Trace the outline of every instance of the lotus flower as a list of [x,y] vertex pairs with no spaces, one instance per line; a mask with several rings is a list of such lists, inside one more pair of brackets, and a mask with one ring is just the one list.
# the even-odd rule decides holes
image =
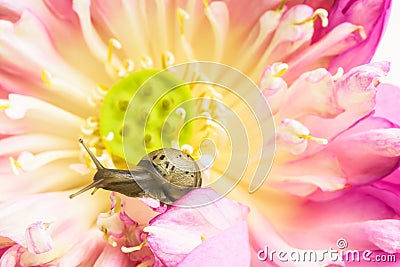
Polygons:
[[[338,239],[345,238],[350,248],[379,253],[399,253],[398,188],[399,136],[398,89],[392,86],[379,84],[379,79],[389,71],[389,63],[369,63],[386,23],[390,1],[301,1],[223,1],[95,1],[85,0],[63,1],[4,1],[0,3],[1,26],[0,49],[0,98],[0,178],[2,182],[0,212],[0,266],[234,266],[276,266],[317,265],[317,262],[263,261],[258,259],[265,246],[275,250],[317,250],[320,256],[324,249],[335,247]],[[107,131],[123,122],[104,106],[111,97],[121,98],[127,83],[145,79],[152,69],[159,70],[179,63],[199,61],[219,62],[238,69],[257,84],[270,105],[276,128],[276,155],[268,179],[254,194],[247,192],[251,177],[245,176],[230,194],[207,206],[188,209],[178,206],[188,201],[221,198],[219,194],[208,188],[194,190],[177,201],[177,206],[167,207],[152,199],[136,199],[100,190],[94,196],[82,195],[70,201],[69,194],[93,178],[93,168],[76,140],[83,136],[102,163],[110,167],[125,167],[117,137]],[[224,113],[204,105],[202,110],[209,118],[201,127],[183,132],[183,139],[195,142],[181,146],[189,153],[203,139],[220,137],[219,128],[211,122],[213,118],[224,119]],[[190,88],[187,92],[195,97],[205,96],[223,101],[225,96],[214,90]],[[220,157],[203,175],[206,181],[220,174],[224,157]],[[215,148],[223,156],[228,146],[221,139]],[[125,111],[126,103],[120,100],[118,108]],[[139,136],[150,143],[153,139]],[[175,101],[187,100],[174,96]],[[333,264],[343,264],[338,258]],[[228,181],[236,177],[222,177]],[[320,261],[326,266],[330,261]],[[168,107],[169,101],[160,106]]]

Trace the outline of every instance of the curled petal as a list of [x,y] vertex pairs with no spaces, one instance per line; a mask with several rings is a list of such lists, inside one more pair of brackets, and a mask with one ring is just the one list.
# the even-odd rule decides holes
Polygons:
[[336,94],[336,98],[339,106],[345,110],[332,119],[328,118],[323,118],[310,116],[302,119],[302,121],[310,130],[314,134],[329,139],[331,139],[339,133],[345,130],[373,111],[375,104],[376,87],[379,82],[379,78],[387,74],[389,66],[388,62],[383,62],[379,63],[372,63],[357,67],[345,74],[334,83],[334,90]]
[[316,115],[320,117],[334,117],[343,111],[337,102],[332,77],[326,69],[318,69],[317,70],[305,73],[298,78],[289,88],[277,116],[282,117],[298,118],[307,115]]
[[289,150],[292,154],[296,155],[300,154],[306,150],[308,142],[303,136],[308,136],[310,132],[309,129],[296,120],[290,119],[283,119],[280,126],[277,129],[277,141],[279,146],[278,149],[282,149]]
[[379,78],[385,76],[389,70],[389,62],[378,62],[353,68],[342,77],[336,81],[335,86],[337,89],[338,103],[344,108],[359,112],[359,116],[365,115],[373,109],[375,105],[376,86],[379,84]]
[[287,89],[287,84],[281,76],[285,73],[288,67],[286,63],[276,63],[271,66],[268,66],[264,71],[261,77],[260,81],[259,86],[268,102],[270,106],[272,113],[275,114],[279,109],[282,103],[285,94]]
[[53,247],[53,241],[51,236],[47,230],[49,226],[49,223],[44,223],[43,221],[39,221],[34,223],[27,227],[25,234],[26,241],[28,252],[38,254],[46,252],[52,249]]

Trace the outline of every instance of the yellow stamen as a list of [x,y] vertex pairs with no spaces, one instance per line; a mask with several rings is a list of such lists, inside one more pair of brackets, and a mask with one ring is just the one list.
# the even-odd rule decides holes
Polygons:
[[314,141],[320,144],[324,145],[328,144],[328,140],[323,138],[320,138],[309,135],[299,135],[300,138],[302,138]]
[[209,8],[209,4],[208,4],[207,0],[202,0],[203,4],[207,10]]
[[109,132],[106,137],[106,140],[111,141],[115,138],[113,137],[115,137],[113,132]]
[[15,175],[19,175],[20,173],[20,171],[18,170],[22,169],[22,167],[20,163],[12,157],[10,155],[9,159],[11,166],[12,171]]
[[46,84],[44,85],[50,86],[52,85],[51,81],[52,77],[51,73],[45,70],[42,70],[41,75],[41,77],[43,81]]
[[136,267],[142,267],[153,266],[154,261],[153,259],[149,259],[149,260],[143,262],[137,265]]
[[186,154],[191,155],[193,154],[194,150],[192,146],[188,144],[185,144],[181,146],[181,150],[186,153]]
[[163,68],[166,68],[174,64],[175,60],[175,58],[173,54],[169,51],[165,51],[167,52],[162,53],[162,64]]
[[385,79],[382,77],[377,77],[372,80],[372,84],[376,87]]
[[182,120],[184,120],[186,116],[186,110],[182,108],[177,108],[175,112],[176,114],[181,116]]
[[201,241],[204,242],[206,239],[206,237],[202,236],[200,236]]
[[188,20],[190,16],[189,15],[186,11],[180,8],[178,8],[177,11],[178,21],[180,28],[180,33],[182,37],[184,34],[184,20]]
[[342,77],[344,73],[344,69],[342,67],[338,67],[337,73],[336,74],[332,76],[332,79],[335,81]]
[[152,57],[147,56],[143,56],[140,61],[141,64],[144,69],[149,69],[153,66],[153,62],[151,58]]
[[129,59],[125,59],[124,62],[124,67],[127,73],[131,73],[134,69],[134,64],[133,60]]
[[273,72],[274,71],[273,77],[276,78],[282,77],[287,71],[288,69],[288,64],[284,63],[280,63],[282,64],[276,64],[278,65],[274,66]]
[[120,48],[122,47],[121,43],[117,40],[113,38],[110,38],[109,41],[109,43],[107,57],[107,62],[111,64],[112,60],[113,52],[113,48],[121,49]]
[[9,108],[11,106],[8,104],[3,104],[5,105],[0,105],[0,110]]
[[284,7],[287,1],[288,0],[284,0],[282,1],[281,2],[281,3],[277,9],[276,11],[278,11],[278,12],[282,10]]
[[294,25],[300,25],[304,24],[308,22],[312,22],[316,20],[318,17],[320,18],[322,23],[322,27],[326,27],[328,24],[328,12],[324,9],[320,8],[320,9],[315,10],[312,16],[303,20],[299,22],[294,23]]
[[367,37],[367,35],[363,26],[359,25],[360,26],[355,27],[354,31],[358,30],[360,35],[363,40],[365,40]]
[[121,247],[121,251],[124,253],[130,253],[132,252],[141,250],[147,243],[147,240],[144,241],[140,244],[136,246],[131,247],[127,247],[123,246]]

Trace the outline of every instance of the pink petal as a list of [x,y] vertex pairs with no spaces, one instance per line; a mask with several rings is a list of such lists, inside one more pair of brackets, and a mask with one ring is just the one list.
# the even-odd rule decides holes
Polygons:
[[[356,25],[347,22],[339,25],[327,34],[323,36],[323,38],[317,42],[307,47],[300,53],[294,54],[294,56],[287,61],[289,68],[288,72],[285,75],[285,80],[289,83],[297,78],[301,73],[323,66],[333,58],[339,55],[362,40],[363,37],[359,27]],[[337,69],[330,72],[335,73]]]
[[226,3],[222,1],[215,1],[210,4],[209,9],[206,9],[206,15],[212,25],[212,28],[214,32],[215,43],[214,44],[214,55],[216,59],[221,60],[225,47],[225,43],[229,29],[229,14]]
[[[373,235],[360,230],[364,222],[371,221],[379,221],[394,218],[396,215],[390,207],[380,200],[367,194],[356,188],[347,190],[339,197],[325,201],[306,201],[299,205],[285,221],[285,227],[287,230],[283,232],[285,240],[296,247],[309,249],[318,248],[322,248],[336,246],[336,241],[340,238],[345,238],[351,246],[348,248],[361,249],[372,249],[377,247],[368,239]],[[375,238],[384,237],[385,233],[381,232],[376,234]],[[307,236],[306,240],[303,236]]]
[[[389,17],[391,2],[390,0],[364,0],[360,1],[348,0],[342,0],[340,1],[336,1],[329,14],[329,26],[325,29],[328,31],[345,21],[358,25],[362,25],[367,35],[367,39],[361,42],[354,47],[343,53],[333,60],[330,65],[329,70],[336,71],[337,67],[342,67],[346,70],[358,65],[364,64],[370,61],[375,51],[384,31],[387,21]],[[363,15],[359,16],[361,12]]]
[[378,62],[376,63],[372,63],[354,68],[349,71],[342,77],[336,81],[335,86],[337,87],[338,95],[338,100],[341,106],[346,109],[356,109],[360,112],[360,116],[364,115],[371,111],[375,105],[375,96],[377,91],[376,87],[379,83],[379,78],[385,76],[389,70],[390,66],[389,62]]
[[[93,82],[66,63],[56,49],[45,27],[39,19],[30,11],[24,10],[19,21],[14,24],[8,21],[0,21],[0,25],[3,34],[0,39],[0,53],[7,56],[3,56],[0,76],[4,82],[2,87],[9,91],[26,93],[26,88],[35,89],[30,91],[31,95],[39,96],[50,101],[58,101],[57,105],[59,105],[67,110],[74,110],[64,101],[58,100],[63,98],[53,96],[58,96],[62,93],[75,100],[76,107],[82,115],[90,109],[87,103],[87,97],[85,93],[96,86]],[[51,85],[46,86],[42,78],[42,71],[48,71],[51,75],[54,82],[52,90],[48,90]],[[27,86],[21,87],[26,84]]]
[[272,170],[271,177],[271,183],[273,186],[296,195],[305,196],[319,188],[323,191],[333,191],[343,189],[347,182],[346,177],[342,170],[341,166],[338,161],[337,157],[329,153],[319,152],[314,155],[291,161],[276,167]]
[[227,5],[232,18],[231,19],[235,26],[239,25],[246,28],[252,27],[256,23],[258,18],[265,12],[269,10],[276,9],[282,1],[278,0],[273,0],[271,1],[249,1],[245,2],[241,1],[227,1]]
[[69,251],[57,262],[59,267],[82,266],[93,266],[96,260],[100,255],[100,254],[104,249],[104,247],[110,245],[106,243],[102,234],[98,229],[95,229],[90,231],[90,232],[86,234],[87,238],[82,242],[81,242],[76,245]]
[[378,155],[386,157],[400,157],[400,128],[389,128],[387,129],[375,129],[366,131],[356,134],[348,136],[347,138],[352,139],[353,142],[362,144],[365,149],[364,152]]
[[[367,194],[381,201],[391,208],[398,214],[400,214],[400,208],[398,204],[400,197],[400,189],[398,184],[386,181],[388,177],[386,177],[383,179],[370,185],[363,187],[361,190]],[[398,177],[399,173],[398,170],[390,174]]]
[[400,99],[400,88],[396,86],[388,84],[380,84],[377,89],[376,100],[376,105],[375,116],[382,117],[387,119],[399,125],[400,125],[400,105],[399,107]]
[[[367,142],[368,139],[374,139],[376,136],[375,132],[399,131],[397,130],[389,130],[393,125],[387,120],[380,118],[368,118],[360,122],[348,130],[344,132],[328,145],[327,149],[335,154],[347,178],[349,184],[359,185],[369,183],[384,177],[393,171],[399,165],[399,159],[396,155],[397,144],[397,140],[391,140],[394,136],[380,134],[381,137],[377,138],[373,143]],[[383,129],[381,130],[369,130],[371,129]]]
[[52,238],[50,234],[47,230],[49,226],[49,223],[45,223],[41,221],[39,221],[34,223],[27,227],[25,235],[26,240],[27,244],[27,248],[30,253],[40,254],[49,251],[53,248],[53,242]]
[[[105,76],[104,74],[104,70],[96,66],[97,62],[91,55],[86,44],[84,42],[80,29],[79,21],[76,15],[72,9],[72,1],[68,1],[46,0],[42,1],[38,0],[27,1],[19,0],[2,0],[0,6],[12,10],[11,14],[13,14],[11,21],[16,23],[27,10],[40,19],[52,41],[52,43],[65,61],[69,63],[77,69],[95,80],[103,82]],[[75,49],[71,49],[71,47],[75,47]],[[76,52],[80,50],[80,54]]]
[[317,70],[309,72],[303,74],[289,87],[284,100],[279,111],[276,115],[279,118],[293,118],[295,119],[307,115],[316,115],[320,117],[334,117],[343,111],[338,104],[336,99],[333,81],[331,75],[324,69],[317,69]]
[[161,259],[166,266],[175,266],[184,258],[196,247],[202,244],[202,240],[217,236],[223,231],[242,222],[246,218],[249,208],[225,198],[217,199],[221,196],[210,188],[203,188],[192,191],[173,204],[187,206],[188,203],[210,203],[209,205],[192,208],[182,208],[175,206],[152,220],[149,227],[144,230],[149,232],[147,239],[150,247],[157,257]]
[[280,22],[268,47],[268,63],[277,62],[286,62],[289,54],[290,55],[310,40],[312,36],[314,28],[313,27],[313,20],[305,23],[297,23],[309,19],[313,14],[313,9],[306,5],[296,5],[289,9],[282,17]]
[[16,266],[20,266],[21,247],[17,245],[16,245],[7,249],[0,259],[0,267],[7,267]]
[[96,267],[107,267],[112,266],[125,267],[132,266],[132,262],[130,262],[128,255],[125,254],[120,251],[120,248],[115,248],[109,245],[105,245],[104,249],[98,258],[93,266]]
[[[0,206],[0,237],[11,239],[22,248],[22,264],[33,266],[45,263],[53,260],[65,254],[68,250],[81,241],[93,223],[93,219],[96,213],[100,211],[101,207],[96,208],[91,202],[96,200],[92,198],[80,198],[79,203],[68,198],[68,192],[64,193],[50,193],[24,196],[12,201],[3,202]],[[53,249],[44,254],[33,254],[28,252],[25,248],[29,248],[35,252],[42,252],[48,250],[51,245],[49,235],[53,241]],[[51,226],[48,230],[48,234],[42,230],[40,221],[47,223],[52,222]],[[0,248],[3,241],[0,238]]]
[[[213,266],[227,267],[236,266],[250,266],[250,252],[248,236],[248,230],[247,223],[243,221],[205,240],[201,245],[197,247],[180,262],[178,266],[179,267],[204,266],[202,265]],[[207,255],[206,258],[203,256]]]

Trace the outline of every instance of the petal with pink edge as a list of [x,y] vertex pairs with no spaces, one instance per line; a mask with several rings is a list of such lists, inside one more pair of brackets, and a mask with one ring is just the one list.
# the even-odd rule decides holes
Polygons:
[[344,132],[329,144],[327,150],[333,152],[336,156],[347,178],[348,183],[354,185],[358,185],[370,183],[380,179],[389,174],[398,167],[399,162],[398,151],[398,140],[394,137],[398,135],[398,129],[390,129],[394,125],[387,120],[380,118],[375,118],[371,117],[361,121],[351,128]]
[[307,115],[316,115],[320,117],[333,117],[344,111],[338,104],[335,93],[332,77],[329,72],[322,68],[309,72],[305,73],[298,78],[288,89],[284,100],[279,111],[276,115],[280,118],[285,118],[287,117],[295,119]]
[[336,97],[339,106],[345,110],[333,119],[310,116],[303,118],[301,122],[307,126],[312,134],[316,136],[322,137],[327,139],[331,139],[339,133],[345,130],[372,112],[375,106],[376,87],[379,82],[379,78],[385,76],[389,70],[389,66],[388,62],[382,62],[378,63],[372,63],[354,68],[334,82]]
[[[233,266],[250,266],[250,251],[248,237],[248,230],[247,223],[243,221],[223,231],[218,234],[207,239],[199,246],[194,249],[178,266],[179,267],[201,266],[205,264],[208,266],[228,267]],[[208,255],[205,259],[204,255]]]
[[[209,205],[192,208],[182,208],[175,206],[166,212],[156,217],[150,222],[150,226],[143,230],[149,233],[147,239],[150,247],[158,258],[167,266],[175,266],[179,263],[197,247],[203,246],[205,240],[212,238],[218,238],[222,231],[242,223],[245,219],[249,210],[247,207],[226,198],[220,198],[218,201],[219,194],[210,188],[203,188],[192,191],[174,204],[178,205],[200,200]],[[243,242],[240,246],[246,246],[247,237],[236,237]],[[243,234],[243,231],[236,231],[237,234]],[[233,252],[233,256],[241,252]],[[209,203],[203,201],[211,200]],[[210,240],[210,245],[214,244]]]

